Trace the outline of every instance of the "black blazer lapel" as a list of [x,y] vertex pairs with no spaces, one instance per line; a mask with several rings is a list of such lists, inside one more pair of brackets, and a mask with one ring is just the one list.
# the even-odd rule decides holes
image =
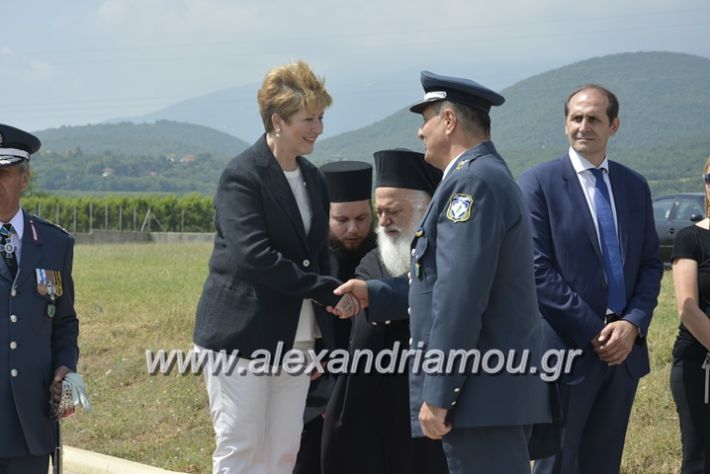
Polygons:
[[620,247],[622,262],[625,262],[626,259],[628,240],[629,210],[627,206],[629,201],[626,197],[626,187],[615,163],[609,161],[609,178],[612,190],[617,220],[617,226],[619,237]]
[[263,171],[262,175],[267,192],[271,192],[276,200],[290,219],[297,232],[298,237],[305,246],[308,247],[303,223],[297,203],[283,171],[267,145],[265,135],[257,143],[259,155],[259,163]]
[[323,204],[322,194],[319,192],[320,187],[318,181],[317,171],[311,167],[305,158],[298,156],[297,161],[301,169],[310,203],[312,212],[312,219],[310,229],[308,236],[310,242],[315,229],[320,229],[323,224],[321,219],[325,218],[328,220],[329,216],[324,216],[320,210]]
[[569,155],[565,155],[562,159],[562,175],[567,196],[569,197],[572,209],[576,211],[579,217],[596,255],[599,261],[603,263],[603,259],[599,245],[597,234],[588,204],[575,171],[570,160]]

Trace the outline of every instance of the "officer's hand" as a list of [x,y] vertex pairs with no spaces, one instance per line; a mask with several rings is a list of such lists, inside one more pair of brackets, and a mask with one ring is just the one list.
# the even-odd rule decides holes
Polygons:
[[353,298],[357,300],[358,310],[350,315],[352,316],[365,309],[369,306],[368,290],[366,281],[358,279],[351,279],[346,282],[334,290],[334,294],[340,296],[349,293]]
[[447,434],[452,428],[450,423],[446,423],[445,419],[447,414],[447,409],[431,406],[425,401],[420,408],[419,417],[419,422],[425,436],[431,439],[441,439],[441,437]]
[[67,366],[61,366],[56,369],[51,387],[52,389],[52,398],[55,405],[57,405],[60,403],[62,392],[62,381],[67,373],[72,372]]
[[609,365],[618,365],[624,362],[633,348],[638,332],[636,326],[632,323],[623,319],[608,324],[603,328],[597,340],[599,344],[594,347],[596,353],[601,360]]
[[361,306],[359,300],[350,293],[346,293],[341,299],[336,306],[336,309],[340,312],[339,317],[342,319],[346,319],[351,317],[357,314],[361,311]]

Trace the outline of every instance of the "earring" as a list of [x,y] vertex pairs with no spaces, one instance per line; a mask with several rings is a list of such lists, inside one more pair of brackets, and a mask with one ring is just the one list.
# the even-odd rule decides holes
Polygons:
[[279,137],[280,135],[281,130],[282,129],[278,128],[276,130],[276,137]]

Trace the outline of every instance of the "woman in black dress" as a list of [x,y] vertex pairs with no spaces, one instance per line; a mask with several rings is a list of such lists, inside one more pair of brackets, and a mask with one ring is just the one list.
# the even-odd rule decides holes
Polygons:
[[710,232],[710,157],[705,164],[703,176],[705,184],[705,208],[706,218],[695,224],[680,230],[676,236],[672,255],[673,275],[678,312],[681,320],[679,331],[673,350],[673,365],[671,371],[671,388],[678,412],[682,439],[683,460],[680,474],[710,474],[710,316]]

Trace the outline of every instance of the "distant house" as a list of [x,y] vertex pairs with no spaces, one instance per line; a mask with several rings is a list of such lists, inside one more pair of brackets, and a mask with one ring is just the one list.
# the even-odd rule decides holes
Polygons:
[[104,168],[101,175],[102,177],[106,177],[110,176],[114,174],[114,169],[112,168]]
[[185,164],[193,162],[198,158],[194,155],[190,154],[191,155],[187,155],[183,156],[180,160],[180,163]]

